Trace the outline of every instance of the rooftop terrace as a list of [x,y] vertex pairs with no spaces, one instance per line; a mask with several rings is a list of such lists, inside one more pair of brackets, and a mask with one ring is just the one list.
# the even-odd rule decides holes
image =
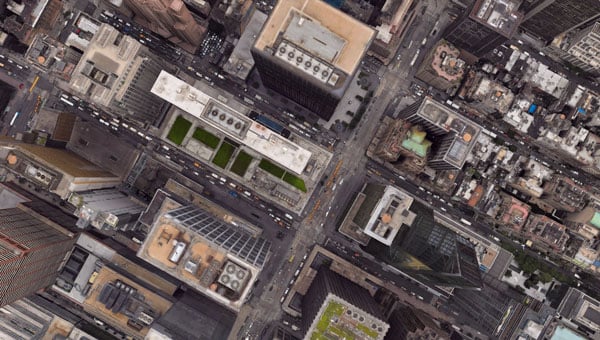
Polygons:
[[311,152],[288,140],[262,125],[257,123],[246,117],[245,112],[240,112],[221,102],[204,92],[163,70],[152,87],[151,92],[205,123],[223,132],[233,139],[245,145],[251,149],[283,166],[297,174],[302,174],[312,156]]

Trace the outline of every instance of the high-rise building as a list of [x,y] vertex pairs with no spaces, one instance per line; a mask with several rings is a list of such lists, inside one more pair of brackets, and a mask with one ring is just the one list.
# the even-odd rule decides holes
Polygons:
[[77,207],[75,214],[78,218],[77,224],[80,228],[84,228],[90,225],[96,229],[112,231],[117,230],[125,231],[132,230],[138,217],[144,209],[143,205],[122,193],[116,189],[105,189],[103,190],[96,190],[71,194],[68,200],[70,203]]
[[0,306],[6,305],[51,285],[57,277],[59,269],[63,266],[75,241],[74,234],[22,205],[17,206],[19,207],[0,210]]
[[308,290],[302,300],[302,318],[305,324],[306,333],[304,340],[334,336],[341,337],[339,332],[343,332],[345,339],[372,339],[383,340],[390,326],[385,322],[382,307],[378,305],[374,299],[367,290],[334,272],[328,267],[322,265]]
[[90,42],[86,50],[74,70],[69,84],[72,91],[95,104],[102,106],[129,116],[134,119],[153,124],[159,122],[168,104],[150,92],[150,89],[163,69],[173,71],[174,68],[159,59],[147,50],[142,44],[132,37],[123,34],[113,27],[107,24],[102,24]]
[[247,231],[246,226],[234,225],[215,215],[213,206],[200,207],[192,206],[189,201],[158,189],[153,200],[139,221],[144,224],[150,224],[148,235],[139,250],[137,256],[182,281],[192,288],[230,309],[238,311],[247,298],[270,254],[270,242]]
[[252,50],[256,66],[264,85],[314,112],[324,119],[329,120],[359,67],[360,63],[375,35],[375,30],[320,0],[289,0],[278,2],[257,39]]
[[388,320],[390,326],[390,330],[384,340],[450,340],[450,334],[442,330],[438,324],[429,316],[423,312],[412,307],[406,306],[401,306],[392,312]]
[[254,1],[250,0],[234,0],[232,1],[219,1],[210,13],[211,19],[221,24],[227,33],[239,37],[244,31],[256,9]]
[[563,59],[584,71],[596,74],[600,73],[600,22],[597,22],[578,33],[572,40],[567,48]]
[[456,19],[446,30],[444,35],[445,39],[457,47],[466,51],[478,57],[481,57],[506,41],[512,38],[522,20],[523,16],[517,9],[521,1],[513,0],[477,0],[470,9],[464,13],[464,15]]
[[190,53],[194,53],[200,45],[206,32],[206,28],[200,25],[194,18],[191,13],[187,8],[183,1],[179,0],[128,0],[124,3],[135,13],[135,20],[139,23],[160,35]]
[[550,41],[556,36],[562,33],[581,26],[594,20],[600,17],[600,1],[596,0],[535,0],[531,1],[525,1],[521,7],[525,12],[525,17],[521,27],[529,33],[546,41]]
[[428,134],[436,137],[430,153],[427,165],[432,168],[438,170],[444,170],[461,169],[473,147],[481,129],[478,125],[431,98],[425,98],[425,99],[415,103],[400,112],[399,117],[415,125],[421,126]]
[[115,187],[121,183],[121,178],[66,150],[21,143],[14,144],[0,145],[0,157],[4,160],[3,165],[14,174],[31,182],[38,188],[49,191],[65,199],[73,192]]
[[[413,200],[409,207],[402,215],[407,216],[412,215],[412,218],[405,218],[397,228],[398,232],[390,245],[384,243],[375,238],[371,239],[365,249],[381,261],[385,262],[421,282],[428,285],[436,285],[449,287],[472,288],[479,288],[481,284],[481,276],[478,261],[473,244],[448,228],[435,221],[432,209],[417,201]],[[365,200],[362,207],[358,211],[355,220],[368,217],[379,212],[367,209],[381,198],[374,196]]]

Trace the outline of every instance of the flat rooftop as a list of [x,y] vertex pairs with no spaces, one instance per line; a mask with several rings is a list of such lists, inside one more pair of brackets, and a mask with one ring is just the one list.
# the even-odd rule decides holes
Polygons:
[[[86,297],[82,304],[85,311],[129,334],[134,334],[138,337],[143,337],[148,333],[149,327],[147,326],[142,328],[138,331],[128,325],[129,318],[124,311],[114,313],[112,309],[108,309],[106,305],[101,302],[100,294],[105,286],[118,280],[135,289],[141,301],[145,303],[146,307],[150,307],[153,312],[156,313],[155,318],[165,314],[172,307],[172,302],[156,294],[132,281],[106,266],[98,269],[98,273],[90,291]],[[132,303],[131,308],[136,305]]]
[[389,329],[389,325],[359,308],[339,297],[330,293],[325,299],[311,327],[307,332],[305,339],[327,339],[331,338],[352,339],[373,339],[382,340]]
[[251,18],[234,49],[227,63],[223,67],[224,71],[241,79],[245,80],[253,68],[255,63],[251,53],[252,46],[254,45],[255,41],[268,17],[266,14],[260,11],[254,11]]
[[[228,137],[245,145],[251,149],[297,174],[302,174],[312,156],[311,152],[288,140],[264,126],[253,121],[242,112],[236,110],[180,79],[163,70],[152,87],[151,92],[205,123],[225,133]],[[230,119],[234,124],[230,126],[225,124]],[[222,115],[228,119],[220,119]]]
[[131,66],[131,62],[135,59],[138,52],[141,48],[142,44],[132,37],[126,35],[122,36],[118,30],[107,24],[103,23],[93,37],[83,55],[80,61],[75,68],[70,84],[72,89],[82,94],[88,94],[92,100],[103,105],[109,105],[113,97],[117,90],[119,80],[123,80],[128,73],[127,68]]
[[37,161],[73,177],[77,178],[84,177],[111,178],[119,181],[119,177],[97,166],[72,152],[66,150],[40,146],[31,144],[19,144],[14,146],[16,150]]
[[368,221],[364,231],[364,233],[384,244],[391,245],[402,225],[411,225],[415,218],[415,214],[409,210],[413,200],[411,196],[395,187],[387,186],[384,191]]
[[375,30],[329,5],[325,1],[317,0],[287,0],[278,2],[255,44],[255,48],[262,51],[266,48],[276,48],[280,37],[293,43],[308,52],[322,59],[347,74],[353,74],[366,50],[375,36]]
[[513,0],[479,0],[473,8],[470,16],[485,24],[499,33],[510,38],[516,31],[524,15],[517,11],[521,1]]
[[442,104],[428,97],[422,103],[418,110],[419,115],[433,124],[445,130],[449,133],[453,133],[455,137],[444,158],[449,162],[459,168],[462,168],[467,157],[475,143],[477,137],[481,130],[480,126],[455,112]]
[[228,308],[239,312],[270,252],[270,243],[262,238],[253,236],[222,221],[200,209],[192,206],[184,206],[166,197],[156,215],[156,220],[145,241],[138,251],[138,256],[160,269],[184,282],[201,293]]

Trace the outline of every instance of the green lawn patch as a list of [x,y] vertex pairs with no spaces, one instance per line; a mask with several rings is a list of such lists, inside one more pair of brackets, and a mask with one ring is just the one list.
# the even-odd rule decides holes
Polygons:
[[209,147],[209,148],[214,149],[219,145],[220,139],[220,138],[207,131],[203,129],[198,127],[195,131],[192,137],[197,140]]
[[175,120],[166,138],[180,146],[191,127],[192,123],[181,116],[178,116]]
[[243,151],[240,151],[230,169],[232,172],[238,175],[243,177],[246,172],[246,171],[253,159],[250,155]]
[[285,170],[278,166],[265,159],[262,159],[259,164],[259,167],[264,170],[276,177],[278,178],[282,178],[285,173]]
[[235,147],[227,143],[222,143],[220,148],[219,149],[216,153],[212,161],[214,164],[222,168],[226,167],[231,157],[235,150]]
[[323,313],[317,324],[317,329],[321,332],[325,332],[329,326],[331,319],[335,316],[339,316],[342,314],[344,307],[339,303],[332,301],[331,300]]
[[375,330],[374,330],[363,324],[360,323],[356,325],[356,328],[364,333],[368,336],[375,339],[380,334]]
[[307,191],[304,181],[300,178],[295,175],[288,172],[282,168],[263,158],[259,164],[259,167],[264,170],[276,177],[290,184],[303,192]]
[[307,190],[305,184],[305,182],[300,178],[288,172],[287,171],[283,177],[283,180],[288,183],[300,190],[304,192],[308,191]]

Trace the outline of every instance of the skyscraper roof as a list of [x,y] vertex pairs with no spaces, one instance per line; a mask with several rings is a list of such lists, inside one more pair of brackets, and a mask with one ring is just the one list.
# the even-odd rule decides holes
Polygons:
[[348,74],[352,74],[358,65],[375,34],[374,30],[368,26],[349,16],[320,0],[287,0],[278,2],[256,42],[255,47],[259,50],[276,47],[277,41],[280,36],[335,67]]

